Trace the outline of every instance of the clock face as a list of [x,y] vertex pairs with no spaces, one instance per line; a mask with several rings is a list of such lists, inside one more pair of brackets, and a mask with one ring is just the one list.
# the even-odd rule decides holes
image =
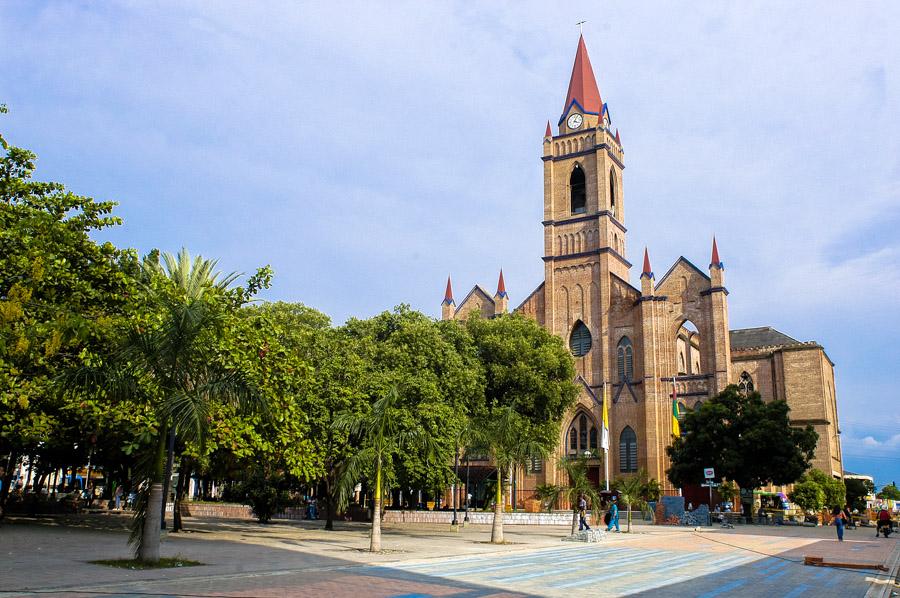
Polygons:
[[568,118],[566,122],[569,129],[576,129],[580,128],[583,123],[584,118],[581,114],[577,113],[572,113]]

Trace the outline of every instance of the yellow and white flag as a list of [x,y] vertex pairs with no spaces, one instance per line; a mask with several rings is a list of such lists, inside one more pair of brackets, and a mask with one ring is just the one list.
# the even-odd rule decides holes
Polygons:
[[609,431],[608,408],[608,399],[607,384],[604,382],[604,391],[602,411],[602,425],[601,448],[608,451],[609,449]]

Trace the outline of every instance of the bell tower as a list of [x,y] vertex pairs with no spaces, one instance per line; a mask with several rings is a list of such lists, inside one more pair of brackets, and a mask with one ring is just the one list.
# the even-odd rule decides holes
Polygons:
[[[583,37],[580,36],[564,105],[557,124],[559,133],[554,136],[549,121],[543,138],[544,202],[545,322],[552,331],[566,340],[575,354],[578,372],[593,386],[612,378],[608,333],[610,274],[628,281],[631,264],[625,259],[626,245],[622,176],[624,156],[618,131],[613,132],[609,107],[602,100]],[[590,343],[585,342],[585,327],[590,333]],[[571,344],[575,332],[579,343]]]

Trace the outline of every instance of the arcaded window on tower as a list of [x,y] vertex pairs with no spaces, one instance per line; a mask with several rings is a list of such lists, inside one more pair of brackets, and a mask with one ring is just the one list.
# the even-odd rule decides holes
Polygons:
[[585,355],[590,351],[592,344],[592,339],[590,331],[583,322],[578,321],[574,327],[570,337],[570,350],[575,357],[581,357]]
[[572,214],[586,213],[586,179],[583,169],[577,164],[573,170],[570,179],[571,207]]
[[620,435],[619,450],[620,472],[625,473],[636,472],[638,468],[637,463],[637,438],[634,430],[630,427],[626,427]]
[[619,383],[633,380],[633,348],[632,343],[626,335],[620,339],[617,348],[617,376]]
[[752,378],[745,370],[740,376],[739,384],[740,390],[746,394],[754,391],[754,386]]
[[618,217],[616,209],[616,194],[615,173],[611,168],[609,176],[610,198],[610,207],[612,212],[614,216]]

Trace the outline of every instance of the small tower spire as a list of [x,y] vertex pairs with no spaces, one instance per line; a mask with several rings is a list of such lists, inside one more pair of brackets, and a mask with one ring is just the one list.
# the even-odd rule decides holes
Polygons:
[[552,131],[550,123],[548,119],[547,123],[544,137],[547,138],[552,137]]
[[616,129],[615,138],[616,143],[621,146],[621,141],[619,131],[620,130]]
[[505,287],[505,283],[502,268],[501,268],[499,276],[497,291],[496,296],[501,297],[506,297],[507,293]]
[[443,304],[455,304],[453,297],[451,278],[449,274],[446,287],[445,294]]
[[504,278],[502,268],[501,268],[498,281],[497,291],[494,297],[495,314],[500,314],[507,313],[509,300],[508,295],[506,291]]
[[724,288],[724,265],[720,258],[717,246],[716,239],[714,235],[713,240],[711,262],[709,267],[710,273],[711,287],[717,289]]
[[724,265],[720,259],[718,250],[717,246],[716,237],[713,237],[712,254],[710,268],[716,267],[720,269],[724,269]]
[[653,273],[651,268],[648,251],[647,247],[645,247],[642,276],[647,275],[653,278]]
[[446,320],[453,319],[456,310],[453,295],[450,274],[448,277],[444,299],[441,305],[441,312],[442,320]]
[[650,264],[648,249],[645,247],[642,273],[640,277],[641,283],[641,294],[646,297],[653,296],[655,292],[655,277]]

